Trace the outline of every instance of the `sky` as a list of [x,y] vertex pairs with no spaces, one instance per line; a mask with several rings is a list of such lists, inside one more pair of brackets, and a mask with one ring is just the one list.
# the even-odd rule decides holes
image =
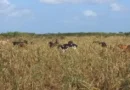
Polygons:
[[21,32],[38,33],[42,34],[43,33],[59,33],[80,32],[130,32],[130,0],[0,0],[0,33],[8,32],[12,32],[16,31]]

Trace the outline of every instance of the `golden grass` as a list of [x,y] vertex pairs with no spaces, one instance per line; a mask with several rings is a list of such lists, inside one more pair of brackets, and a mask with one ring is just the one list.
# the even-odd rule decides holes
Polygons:
[[[1,90],[130,90],[130,53],[123,53],[117,46],[117,45],[122,43],[129,44],[130,38],[130,37],[116,36],[106,37],[106,38],[102,36],[99,37],[95,36],[90,36],[78,37],[75,36],[71,37],[65,37],[65,39],[61,39],[59,40],[61,44],[66,43],[70,40],[73,40],[78,46],[77,50],[69,49],[64,53],[62,53],[56,48],[58,47],[50,48],[49,49],[48,42],[53,40],[45,37],[39,38],[32,38],[22,37],[25,39],[30,40],[34,42],[34,44],[30,44],[23,48],[18,47],[11,44],[5,45],[0,45],[0,86]],[[104,41],[108,44],[107,48],[103,48],[98,44],[93,44],[92,42],[97,40],[98,41]],[[16,41],[16,38],[12,39]],[[110,45],[111,48],[109,48]]]

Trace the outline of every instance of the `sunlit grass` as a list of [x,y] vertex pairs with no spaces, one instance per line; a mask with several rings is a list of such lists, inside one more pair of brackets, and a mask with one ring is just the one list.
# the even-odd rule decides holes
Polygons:
[[[35,44],[29,44],[25,47],[21,48],[22,47],[13,46],[12,44],[8,44],[3,46],[1,44],[0,49],[0,86],[1,90],[129,90],[130,88],[130,53],[124,53],[117,47],[116,46],[121,43],[128,44],[130,44],[129,41],[130,41],[130,37],[116,36],[106,37],[106,38],[102,36],[86,36],[82,37],[70,36],[71,37],[66,37],[63,39],[59,39],[60,44],[66,43],[70,40],[71,40],[78,45],[78,48],[75,50],[71,48],[69,49],[64,53],[61,52],[57,47],[51,48],[48,46],[48,42],[55,39],[48,38],[44,37],[36,38],[28,38],[24,37],[22,38],[31,41]],[[100,45],[91,43],[96,40],[100,41],[104,41],[108,44],[108,48],[102,48]],[[15,37],[13,40],[17,40]]]

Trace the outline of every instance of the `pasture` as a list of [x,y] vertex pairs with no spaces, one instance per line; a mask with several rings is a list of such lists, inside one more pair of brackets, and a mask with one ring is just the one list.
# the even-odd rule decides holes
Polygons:
[[[1,44],[0,47],[0,86],[1,90],[130,90],[130,53],[128,52],[122,52],[122,50],[118,47],[118,44],[126,44],[126,45],[130,44],[130,37],[122,36],[111,36],[107,37],[101,36],[65,36],[64,38],[56,37],[49,38],[47,37],[28,37],[24,36],[22,37],[12,38],[8,38],[8,43],[6,43],[6,45]],[[64,53],[59,49],[55,46],[51,48],[49,47],[48,42],[51,41],[56,41],[54,40],[58,39],[60,44],[62,44],[66,43],[71,40],[77,44],[78,46],[76,50],[75,50],[71,48],[67,49]],[[28,40],[29,42],[33,42],[33,44],[28,44],[24,47],[13,46],[12,41],[21,39],[21,38],[24,40]],[[107,43],[107,47],[103,47],[99,44],[95,43],[92,42],[94,41],[103,41]],[[2,40],[6,40],[7,38],[0,38]]]

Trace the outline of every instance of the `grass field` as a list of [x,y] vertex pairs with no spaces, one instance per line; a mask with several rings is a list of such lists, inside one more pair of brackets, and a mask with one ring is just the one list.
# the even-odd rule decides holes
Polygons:
[[[30,37],[22,37],[22,39],[25,39],[29,41],[33,41],[33,44],[29,44],[25,47],[20,48],[22,47],[13,46],[11,42],[12,41],[21,39],[21,37],[13,38],[9,38],[10,42],[6,45],[0,45],[0,90],[130,90],[130,53],[124,53],[116,46],[119,44],[130,44],[130,37],[122,36],[112,36],[108,37],[98,36],[68,36],[63,38],[57,37],[52,38],[42,37],[36,37],[38,38]],[[57,38],[61,44],[66,43],[70,40],[73,40],[78,46],[79,47],[75,50],[71,48],[69,49],[64,53],[61,52],[57,47],[51,48],[48,46],[48,42],[51,41],[55,40]],[[104,41],[107,43],[108,47],[103,49],[100,45],[91,43],[94,41]],[[0,38],[3,39],[7,39],[5,38]]]

